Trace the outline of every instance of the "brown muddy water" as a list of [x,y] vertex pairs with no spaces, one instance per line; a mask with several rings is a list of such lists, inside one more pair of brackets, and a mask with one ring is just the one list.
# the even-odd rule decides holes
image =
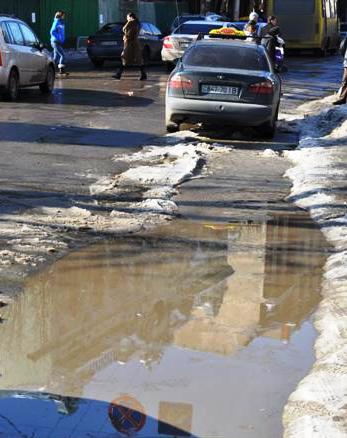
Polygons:
[[278,438],[282,435],[281,414],[288,397],[314,362],[313,344],[316,336],[312,323],[312,315],[319,301],[322,270],[328,250],[323,237],[306,215],[291,217],[280,217],[267,221],[250,221],[232,224],[205,224],[179,220],[145,234],[106,242],[71,254],[27,282],[26,291],[1,312],[5,322],[0,327],[1,356],[0,361],[0,431],[7,437],[63,438],[118,437],[130,430],[139,437],[180,436],[235,438]]

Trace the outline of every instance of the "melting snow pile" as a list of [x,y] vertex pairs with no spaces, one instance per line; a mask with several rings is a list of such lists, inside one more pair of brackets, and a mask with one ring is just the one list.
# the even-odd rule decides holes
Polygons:
[[329,258],[325,267],[325,275],[322,292],[323,299],[315,316],[315,325],[319,333],[315,347],[317,360],[311,372],[299,385],[297,389],[290,397],[284,412],[285,438],[307,438],[311,437],[338,438],[347,437],[347,106],[334,107],[326,104],[331,102],[331,97],[321,101],[303,105],[298,110],[306,115],[301,121],[301,135],[300,148],[286,154],[296,165],[286,173],[293,182],[291,200],[301,207],[309,210],[313,219],[319,223],[324,234],[335,250]]
[[[91,196],[51,198],[49,206],[38,199],[26,200],[26,208],[19,215],[17,211],[2,215],[2,221],[0,225],[0,239],[3,247],[0,253],[0,273],[9,273],[9,266],[17,276],[23,267],[28,271],[45,262],[50,254],[63,252],[86,239],[91,240],[105,233],[119,234],[139,231],[144,225],[152,225],[171,218],[177,213],[177,206],[171,199],[176,192],[176,186],[191,177],[209,153],[225,153],[229,149],[199,142],[194,138],[196,134],[188,132],[182,132],[173,136],[168,136],[163,139],[163,146],[155,146],[147,147],[133,155],[117,156],[115,159],[129,164],[130,168],[121,174],[113,177],[103,177],[90,187]],[[84,239],[80,234],[81,232],[89,232]]]
[[[215,150],[215,145],[211,145],[206,143],[179,143],[171,146],[150,146],[145,148],[139,152],[132,155],[116,156],[115,160],[129,163],[133,166],[123,173],[112,178],[104,178],[92,185],[90,190],[94,194],[103,194],[108,193],[114,195],[129,189],[137,191],[141,190],[141,194],[142,200],[136,203],[132,203],[131,207],[137,214],[146,213],[154,213],[164,215],[171,215],[176,213],[178,207],[170,199],[176,192],[175,187],[186,180],[192,177],[206,156]],[[172,141],[173,137],[168,137],[168,144]],[[220,152],[225,152],[227,148],[220,148]]]

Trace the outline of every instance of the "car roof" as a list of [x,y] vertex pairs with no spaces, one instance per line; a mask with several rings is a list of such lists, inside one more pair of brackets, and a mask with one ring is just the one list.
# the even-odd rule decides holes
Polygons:
[[[102,27],[110,26],[115,25],[123,25],[127,22],[125,21],[119,21],[117,22],[110,22],[103,25]],[[155,26],[155,24],[151,23],[152,22],[140,20],[141,25],[142,24],[147,23],[145,24],[150,24]]]
[[191,20],[193,21],[187,21],[181,24],[184,25],[182,24],[188,25],[186,24],[193,25],[204,25],[208,26],[220,24],[222,28],[226,23],[230,23],[229,22],[221,21],[223,22],[218,22],[206,20],[199,20],[195,21]]
[[193,17],[204,17],[204,15],[202,14],[195,14],[183,13],[183,14],[176,16],[176,20],[178,18]]
[[16,21],[22,22],[23,21],[19,19],[19,18],[14,15],[6,14],[0,14],[0,21],[7,21],[9,19]]

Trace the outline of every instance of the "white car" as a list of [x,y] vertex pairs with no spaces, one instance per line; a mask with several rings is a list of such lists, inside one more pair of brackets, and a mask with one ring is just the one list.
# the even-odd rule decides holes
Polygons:
[[36,35],[27,24],[16,18],[0,14],[0,93],[8,100],[13,101],[17,99],[20,87],[24,87],[39,86],[42,93],[51,93],[54,87],[55,75],[55,68],[54,63],[49,53],[39,41]]
[[227,22],[216,22],[208,20],[202,20],[200,21],[189,21],[185,22],[175,29],[173,33],[163,39],[163,45],[161,53],[163,61],[170,66],[178,59],[182,57],[185,51],[190,45],[193,42],[197,39],[199,35],[208,35],[209,32],[214,29],[218,29],[222,27],[230,27],[231,23]]

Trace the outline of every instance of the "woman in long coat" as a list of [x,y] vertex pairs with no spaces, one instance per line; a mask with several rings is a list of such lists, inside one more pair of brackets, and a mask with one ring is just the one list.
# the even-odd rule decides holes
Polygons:
[[121,79],[121,76],[125,68],[131,66],[138,66],[141,72],[140,80],[146,80],[147,76],[144,67],[142,52],[139,40],[140,26],[139,20],[137,18],[134,13],[128,13],[127,18],[127,23],[124,25],[123,30],[124,35],[123,38],[124,43],[124,47],[123,51],[121,55],[122,65],[117,72],[112,78]]

